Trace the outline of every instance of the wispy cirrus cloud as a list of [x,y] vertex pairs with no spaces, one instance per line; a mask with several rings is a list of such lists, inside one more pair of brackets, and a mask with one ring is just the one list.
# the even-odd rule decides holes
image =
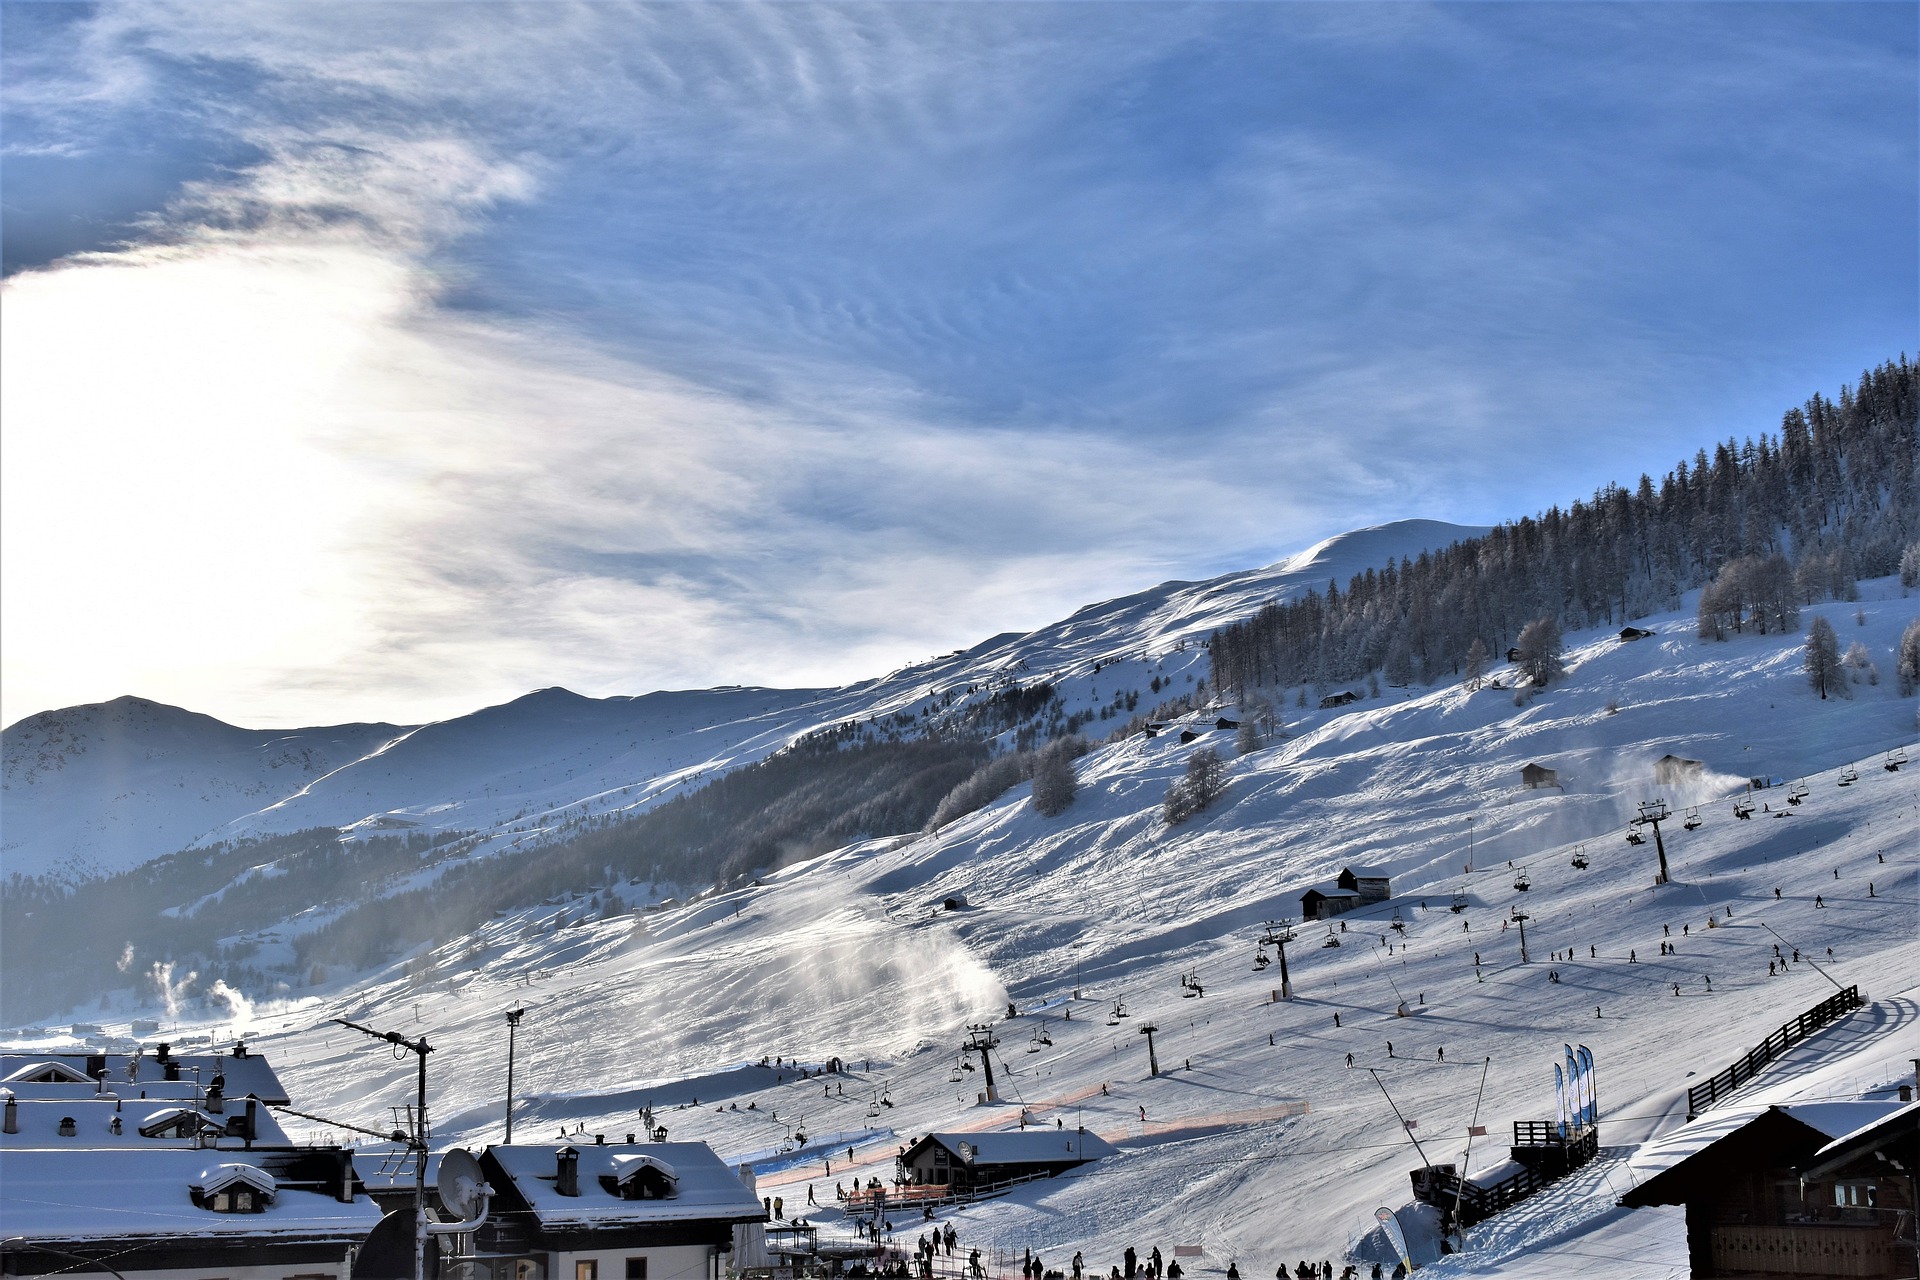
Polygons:
[[554,681],[600,692],[677,683],[845,680],[1159,578],[1237,567],[1343,527],[1411,514],[1484,522],[1558,501],[1771,421],[1784,404],[1884,356],[1911,325],[1913,141],[1875,114],[1913,94],[1912,14],[1882,6],[1570,6],[368,5],[344,8],[146,3],[9,8],[7,292],[6,715],[133,688],[253,721],[438,714]]

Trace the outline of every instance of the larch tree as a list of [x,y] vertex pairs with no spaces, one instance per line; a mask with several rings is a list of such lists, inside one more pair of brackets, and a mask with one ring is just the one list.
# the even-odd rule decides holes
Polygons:
[[1823,615],[1815,618],[1809,629],[1804,651],[1804,663],[1810,684],[1823,700],[1830,696],[1850,697],[1851,693],[1845,677],[1837,636],[1830,622]]

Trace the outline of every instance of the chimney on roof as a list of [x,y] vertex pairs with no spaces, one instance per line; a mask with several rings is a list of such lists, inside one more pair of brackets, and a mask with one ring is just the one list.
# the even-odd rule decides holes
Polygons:
[[181,1064],[176,1060],[168,1060],[163,1063],[165,1081],[176,1082],[181,1080]]
[[595,1134],[595,1145],[605,1146],[605,1134]]
[[571,1145],[561,1148],[557,1154],[556,1189],[557,1194],[570,1197],[580,1196],[578,1173],[579,1151]]
[[636,1141],[636,1134],[630,1132],[626,1136],[626,1141],[628,1145],[634,1145]]
[[342,1203],[353,1203],[355,1194],[354,1181],[354,1173],[351,1153],[343,1147],[335,1151],[338,1186],[335,1193],[338,1201]]
[[211,1114],[224,1114],[224,1077],[217,1075],[205,1094],[205,1109]]
[[155,1052],[156,1061],[166,1065],[170,1060],[170,1042],[160,1042],[157,1046]]

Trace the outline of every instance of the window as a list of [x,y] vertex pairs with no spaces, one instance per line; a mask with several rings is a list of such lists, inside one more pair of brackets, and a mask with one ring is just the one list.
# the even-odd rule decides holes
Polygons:
[[1837,1182],[1834,1186],[1836,1207],[1874,1207],[1877,1203],[1877,1187],[1874,1183],[1860,1182]]
[[598,1280],[598,1265],[597,1260],[587,1259],[575,1261],[575,1280]]
[[648,1280],[648,1257],[641,1257],[630,1257],[625,1260],[625,1280]]

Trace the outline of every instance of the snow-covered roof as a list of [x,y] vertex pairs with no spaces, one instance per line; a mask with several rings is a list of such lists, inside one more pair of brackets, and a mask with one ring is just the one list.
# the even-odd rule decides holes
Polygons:
[[64,1084],[77,1083],[92,1086],[95,1082],[81,1070],[66,1063],[55,1060],[40,1060],[17,1065],[3,1077],[8,1084]]
[[[78,1146],[115,1148],[187,1145],[185,1138],[143,1136],[141,1130],[169,1126],[169,1121],[186,1117],[191,1125],[224,1129],[228,1115],[244,1113],[244,1100],[230,1099],[227,1115],[206,1115],[188,1102],[89,1096],[79,1098],[23,1098],[15,1101],[17,1133],[0,1133],[0,1152],[44,1148],[71,1150]],[[290,1139],[264,1106],[255,1108],[256,1146],[290,1146]],[[60,1136],[58,1127],[66,1117],[75,1120],[75,1136]],[[244,1145],[242,1138],[220,1138],[220,1146],[238,1148]],[[111,1123],[118,1115],[122,1132],[114,1134]]]
[[[703,1143],[652,1143],[579,1146],[578,1150],[578,1196],[563,1196],[555,1189],[559,1144],[491,1146],[482,1160],[500,1168],[543,1227],[574,1225],[592,1226],[702,1220],[729,1223],[759,1221],[765,1217],[763,1204],[745,1188],[738,1176]],[[670,1170],[676,1180],[674,1197],[656,1200],[625,1200],[603,1188],[600,1178],[630,1176],[635,1167],[616,1160],[645,1155]]]
[[1902,1108],[1903,1103],[1878,1101],[1833,1101],[1764,1106],[1735,1106],[1716,1110],[1643,1146],[1632,1161],[1632,1169],[1640,1184],[1622,1200],[1626,1204],[1676,1203],[1659,1197],[1669,1193],[1663,1178],[1766,1116],[1781,1114],[1831,1140],[1869,1126]]
[[1815,1155],[1823,1161],[1843,1148],[1870,1137],[1880,1130],[1897,1130],[1901,1125],[1912,1126],[1920,1116],[1920,1101],[1898,1105],[1894,1109],[1864,1123],[1856,1128],[1836,1137]]
[[[77,1078],[69,1083],[45,1086],[70,1090],[76,1086],[95,1087],[95,1082],[84,1073],[89,1058],[105,1058],[105,1086],[125,1094],[139,1088],[162,1088],[172,1083],[165,1080],[165,1066],[150,1054],[140,1058],[136,1080],[128,1082],[127,1065],[135,1055],[119,1053],[101,1055],[0,1052],[0,1078],[12,1083],[14,1073],[33,1074],[33,1068],[51,1065],[64,1067]],[[252,1094],[268,1104],[283,1105],[291,1101],[284,1086],[265,1057],[252,1053],[245,1057],[209,1054],[173,1054],[171,1061],[179,1064],[184,1084],[190,1088],[196,1080],[201,1088],[209,1086],[217,1074],[225,1077],[224,1092],[229,1098]]]
[[1357,890],[1345,887],[1335,882],[1325,882],[1318,884],[1312,885],[1302,893],[1317,893],[1326,898],[1357,898],[1359,895]]
[[202,1171],[190,1186],[190,1190],[204,1196],[210,1196],[242,1184],[259,1192],[270,1201],[277,1194],[278,1182],[272,1175],[255,1165],[237,1161],[230,1161],[209,1166]]
[[1391,875],[1389,868],[1377,866],[1370,866],[1350,865],[1343,869],[1356,879],[1389,879]]
[[[382,1217],[378,1206],[366,1196],[345,1204],[329,1193],[283,1185],[261,1213],[225,1214],[195,1206],[191,1188],[203,1184],[217,1157],[209,1151],[172,1148],[151,1150],[101,1149],[7,1151],[0,1189],[0,1214],[9,1235],[41,1241],[191,1238],[210,1242],[314,1239],[344,1244],[361,1242]],[[262,1158],[256,1152],[246,1163]]]
[[1089,1161],[1117,1153],[1117,1148],[1096,1134],[1082,1129],[1031,1128],[1026,1130],[986,1132],[938,1132],[927,1135],[927,1139],[939,1143],[974,1165],[1051,1164],[1066,1160]]

